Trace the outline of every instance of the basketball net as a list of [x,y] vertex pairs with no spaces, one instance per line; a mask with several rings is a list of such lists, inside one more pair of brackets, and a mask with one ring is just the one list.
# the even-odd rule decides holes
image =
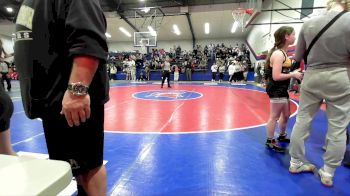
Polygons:
[[241,27],[243,33],[244,31],[244,25],[243,27],[244,19],[244,14],[246,13],[246,9],[242,8],[237,8],[239,9],[235,9],[232,11],[232,15],[234,20],[234,24],[232,29],[232,33],[234,33],[238,27]]
[[141,47],[141,52],[140,50],[141,54],[146,54],[147,52],[147,48],[145,43],[143,43]]

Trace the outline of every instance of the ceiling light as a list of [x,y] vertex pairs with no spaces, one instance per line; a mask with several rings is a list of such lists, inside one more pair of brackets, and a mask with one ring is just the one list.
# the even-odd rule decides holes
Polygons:
[[205,34],[209,34],[209,23],[205,23]]
[[143,7],[145,8],[141,8],[141,12],[142,11],[146,13],[148,13],[150,11],[150,7]]
[[12,13],[13,12],[13,8],[9,7],[6,7],[7,12]]
[[236,20],[233,24],[231,31],[231,33],[235,33],[238,27],[239,24]]
[[152,36],[156,36],[157,34],[157,32],[150,26],[148,26],[148,29]]
[[174,33],[177,35],[180,35],[181,33],[177,25],[175,23],[173,26]]
[[148,26],[148,30],[151,32],[155,31],[154,30],[151,26]]
[[111,38],[111,33],[110,35],[107,31],[105,34],[105,35],[107,38]]
[[127,31],[127,30],[122,27],[119,27],[119,30],[125,34],[126,36],[131,37],[133,36]]

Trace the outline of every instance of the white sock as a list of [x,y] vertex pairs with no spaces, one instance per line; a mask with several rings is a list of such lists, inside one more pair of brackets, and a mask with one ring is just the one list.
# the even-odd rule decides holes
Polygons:
[[323,170],[325,175],[329,177],[333,177],[334,176],[335,168],[329,167],[326,165],[324,165],[322,169]]
[[300,159],[296,159],[292,157],[291,156],[290,165],[293,166],[301,166],[303,164],[302,161],[298,160]]

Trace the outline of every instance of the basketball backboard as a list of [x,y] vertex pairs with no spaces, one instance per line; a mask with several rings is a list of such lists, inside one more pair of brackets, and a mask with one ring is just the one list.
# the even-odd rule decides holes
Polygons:
[[157,45],[157,35],[153,32],[134,32],[134,47],[149,47],[147,46],[156,47]]

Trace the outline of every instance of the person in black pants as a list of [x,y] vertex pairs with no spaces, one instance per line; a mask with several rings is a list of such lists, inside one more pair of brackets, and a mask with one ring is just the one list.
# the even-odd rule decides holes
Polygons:
[[60,0],[51,0],[47,1],[37,0],[23,0],[16,21],[15,57],[16,67],[19,74],[20,87],[24,109],[27,116],[32,119],[41,117],[43,125],[47,148],[50,159],[66,161],[71,165],[72,173],[76,177],[78,186],[78,195],[107,195],[107,172],[103,163],[104,131],[104,105],[109,99],[109,86],[106,63],[108,52],[108,47],[105,34],[107,25],[99,0],[76,0],[72,1]]
[[5,91],[5,90],[2,85],[1,87],[0,85],[0,154],[12,155],[16,155],[16,154],[12,148],[11,144],[10,133],[10,119],[13,113],[13,104],[9,96]]
[[162,79],[161,88],[163,88],[163,84],[164,84],[166,78],[167,78],[168,86],[168,88],[171,88],[170,83],[170,73],[171,69],[170,64],[169,60],[170,61],[168,57],[167,57],[164,63],[165,64],[162,64],[163,71],[162,75]]
[[186,80],[191,81],[192,79],[191,80],[192,72],[192,64],[191,66],[192,60],[190,60],[192,59],[188,60],[186,66],[185,65]]

